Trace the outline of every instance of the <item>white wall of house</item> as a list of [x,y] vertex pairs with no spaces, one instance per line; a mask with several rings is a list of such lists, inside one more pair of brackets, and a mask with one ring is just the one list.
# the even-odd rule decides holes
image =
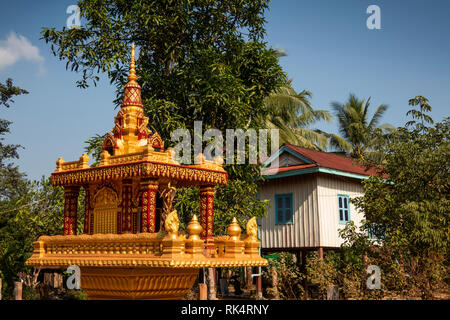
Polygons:
[[[339,247],[343,241],[339,236],[339,231],[346,226],[339,223],[338,206],[338,194],[343,194],[348,195],[350,199],[362,196],[363,195],[363,191],[360,180],[326,174],[320,174],[317,179],[319,216],[320,234],[320,245],[324,247]],[[357,211],[353,204],[350,202],[350,220],[354,222],[357,227],[361,226],[361,221],[364,217],[363,213]]]
[[[339,232],[345,225],[339,223],[338,208],[338,194],[344,194],[352,198],[363,195],[360,180],[327,174],[319,174],[315,173],[268,180],[260,187],[259,196],[261,200],[269,199],[268,215],[261,219],[261,248],[268,249],[330,247],[339,247],[343,241],[339,236]],[[275,195],[292,193],[294,215],[292,224],[276,224],[275,213]],[[358,212],[354,206],[350,203],[350,218],[359,227],[364,215]]]

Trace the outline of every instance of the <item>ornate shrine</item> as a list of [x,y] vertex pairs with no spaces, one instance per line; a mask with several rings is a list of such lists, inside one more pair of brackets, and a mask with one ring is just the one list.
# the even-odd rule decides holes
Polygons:
[[[137,81],[133,44],[128,82],[125,86],[122,105],[115,119],[115,126],[103,141],[100,165],[93,167],[88,166],[89,157],[84,153],[78,161],[65,162],[61,157],[56,162],[56,169],[51,176],[52,185],[64,187],[64,230],[62,236],[41,236],[34,244],[34,252],[26,264],[32,266],[61,266],[78,265],[81,271],[81,287],[88,295],[89,299],[181,299],[194,283],[200,268],[215,267],[265,266],[268,262],[259,256],[256,217],[247,222],[246,235],[241,235],[241,230],[235,218],[227,229],[228,236],[213,237],[213,209],[215,186],[227,184],[228,177],[220,158],[208,162],[202,155],[198,155],[199,165],[180,165],[174,158],[174,151],[170,148],[166,149],[160,135],[148,129],[148,118],[144,115],[140,87]],[[172,209],[172,200],[178,187],[200,187],[200,222],[194,214],[184,233],[180,232],[177,211]],[[83,234],[77,235],[77,225],[78,199],[81,187],[85,193]]]

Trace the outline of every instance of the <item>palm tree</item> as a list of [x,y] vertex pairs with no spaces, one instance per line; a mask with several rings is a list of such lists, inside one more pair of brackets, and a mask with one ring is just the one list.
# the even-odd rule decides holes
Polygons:
[[338,120],[340,136],[332,134],[323,133],[328,136],[331,146],[339,150],[349,153],[351,157],[361,159],[367,158],[370,159],[375,159],[380,155],[373,148],[379,136],[377,133],[389,132],[395,129],[390,124],[378,125],[382,117],[389,107],[385,104],[378,105],[370,121],[368,113],[370,104],[370,97],[367,101],[358,99],[354,94],[350,94],[348,99],[344,104],[337,102],[332,102],[331,104]]
[[287,143],[318,150],[325,150],[328,145],[328,137],[324,134],[308,128],[307,127],[319,120],[331,121],[332,116],[327,110],[314,110],[311,105],[310,100],[312,94],[310,91],[304,90],[298,93],[292,88],[292,79],[290,79],[286,85],[279,88],[265,99],[265,103],[268,113],[267,117],[264,120],[266,127],[270,129],[280,129],[280,144]]

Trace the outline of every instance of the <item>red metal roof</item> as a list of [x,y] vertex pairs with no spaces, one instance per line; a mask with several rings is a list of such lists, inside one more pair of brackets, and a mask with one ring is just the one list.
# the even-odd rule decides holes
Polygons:
[[302,164],[304,165],[300,165],[285,167],[274,168],[266,169],[264,171],[264,175],[273,175],[278,173],[282,173],[291,171],[302,170],[302,169],[318,167],[316,164]]
[[272,174],[300,170],[313,167],[320,167],[366,176],[376,175],[376,172],[374,168],[368,170],[363,166],[351,158],[335,154],[317,151],[304,148],[288,144],[283,145],[288,148],[313,162],[313,164],[308,164],[285,167],[281,167],[277,169],[270,169],[270,171],[266,173]]

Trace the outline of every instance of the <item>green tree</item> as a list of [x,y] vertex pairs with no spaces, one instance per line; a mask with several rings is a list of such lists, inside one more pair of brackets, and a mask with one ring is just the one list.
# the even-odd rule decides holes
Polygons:
[[314,110],[311,105],[310,101],[312,94],[310,91],[304,90],[298,93],[292,88],[292,80],[290,79],[287,84],[278,88],[265,99],[265,103],[268,110],[268,115],[264,115],[262,120],[268,129],[279,129],[280,135],[280,144],[287,143],[318,150],[326,150],[328,145],[328,137],[324,134],[318,132],[308,127],[318,121],[323,120],[330,122],[332,117],[328,111],[324,110]]
[[24,94],[28,94],[29,92],[19,87],[13,85],[13,80],[9,77],[4,84],[0,83],[0,105],[2,105],[8,108],[10,107],[10,103],[14,103],[13,97],[19,95]]
[[[16,201],[19,201],[20,197],[26,193],[26,184],[25,175],[19,171],[18,167],[11,160],[19,158],[18,151],[21,145],[4,144],[4,136],[10,132],[10,128],[11,122],[4,119],[0,119],[0,213],[0,231],[7,222],[7,215],[3,212],[10,210]],[[4,106],[8,109],[14,101],[12,97],[23,94],[28,94],[27,91],[13,85],[13,80],[8,78],[4,84],[0,83],[0,106]],[[0,276],[6,279],[6,285],[11,284],[11,279],[8,269],[4,268],[4,263],[7,259],[7,254],[10,248],[4,242],[0,240]],[[11,266],[18,263],[13,259],[8,259]]]
[[[99,80],[98,72],[105,72],[116,87],[118,93],[116,103],[120,103],[123,86],[126,81],[131,44],[135,43],[139,51],[137,69],[145,112],[149,119],[150,129],[158,132],[166,142],[170,142],[170,133],[175,129],[182,128],[193,129],[194,120],[202,120],[204,129],[215,128],[223,131],[227,128],[263,128],[264,124],[260,121],[267,112],[263,100],[278,87],[287,81],[277,59],[263,41],[264,29],[264,12],[268,6],[268,1],[207,1],[203,0],[163,1],[138,1],[120,0],[112,1],[84,0],[78,2],[84,23],[80,29],[63,29],[45,28],[42,32],[44,39],[50,43],[54,54],[67,62],[67,68],[81,73],[82,77],[78,82],[79,87],[86,87]],[[229,172],[229,185],[218,188],[215,204],[215,232],[224,233],[226,225],[235,214],[240,221],[254,215],[262,216],[265,212],[264,203],[256,199],[257,187],[255,176],[259,175],[259,167],[254,165],[228,165],[224,167]],[[186,189],[177,191],[176,205],[182,221],[199,212],[197,190]],[[98,153],[100,137],[95,137],[88,146],[89,150]]]
[[[15,201],[10,203],[9,208],[0,212],[0,270],[6,282],[6,295],[12,295],[14,281],[18,281],[18,272],[29,272],[32,268],[25,266],[25,261],[30,257],[33,250],[32,243],[38,239],[41,235],[55,235],[62,234],[63,227],[64,193],[62,187],[52,187],[49,179],[43,177],[40,181],[30,182],[26,181],[26,193]],[[78,233],[82,232],[84,211],[84,191],[82,189],[78,204]]]
[[[19,158],[18,151],[21,145],[4,144],[4,138],[3,136],[10,132],[10,125],[13,123],[4,119],[0,119],[0,209],[8,202],[15,197],[19,197],[23,192],[24,186],[24,174],[19,171],[18,167],[13,164],[11,160]],[[7,109],[14,101],[12,97],[23,94],[27,94],[29,93],[25,90],[13,85],[13,79],[8,78],[4,84],[0,83],[0,107],[4,105]]]
[[435,285],[441,283],[447,273],[450,233],[450,201],[449,197],[450,175],[449,117],[435,124],[432,118],[426,113],[432,111],[426,98],[418,96],[410,100],[410,105],[418,108],[407,112],[413,119],[404,126],[387,136],[379,151],[383,154],[383,161],[378,163],[379,175],[364,182],[364,196],[355,200],[356,207],[364,212],[367,220],[364,228],[381,240],[384,252],[388,252],[391,260],[402,264],[410,277],[410,281],[418,288],[425,299],[431,297]]
[[[4,279],[3,292],[5,298],[11,298],[14,286],[14,281],[18,281],[18,272],[29,272],[30,268],[25,265],[25,261],[29,258],[33,249],[32,242],[42,235],[49,235],[62,234],[63,224],[63,190],[59,187],[52,187],[49,179],[42,178],[40,182],[31,182],[27,180],[25,174],[21,173],[11,160],[18,158],[19,145],[3,144],[4,138],[0,137],[0,276]],[[29,94],[26,90],[13,86],[12,79],[7,79],[5,84],[0,84],[0,104],[9,108],[14,101],[12,97],[23,94]],[[82,192],[79,202],[79,220],[78,230],[82,229],[84,192]],[[0,135],[2,136],[9,132],[10,121],[0,119]]]
[[387,132],[392,131],[393,127],[387,124],[378,126],[382,117],[389,107],[384,104],[378,106],[375,111],[371,119],[369,119],[369,114],[370,98],[366,100],[360,100],[354,94],[350,94],[348,99],[345,103],[333,102],[331,104],[336,114],[338,121],[340,136],[333,134],[327,134],[330,139],[330,145],[338,150],[347,152],[352,157],[357,159],[374,158],[379,157],[379,153],[373,149],[379,140],[377,139],[379,131],[383,131]]

